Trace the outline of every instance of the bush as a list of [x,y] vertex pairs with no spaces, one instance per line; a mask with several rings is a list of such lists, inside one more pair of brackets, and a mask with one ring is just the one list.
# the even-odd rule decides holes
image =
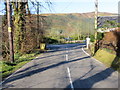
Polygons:
[[34,59],[34,56],[38,54],[38,53],[40,51],[36,52],[29,54],[25,54],[21,56],[21,54],[17,54],[19,53],[15,54],[15,62],[13,63],[9,62],[4,60],[5,61],[0,61],[0,66],[2,66],[0,69],[0,77],[5,78],[6,77],[21,67],[25,64],[29,62],[30,60]]
[[95,39],[94,35],[90,35],[90,41],[93,42],[95,41]]
[[9,64],[10,63],[2,62],[1,67],[2,65],[2,69],[0,71],[1,72],[3,73],[7,71],[10,71],[15,67]]
[[104,34],[102,33],[98,33],[97,36],[97,40],[102,40],[104,36]]
[[20,53],[16,53],[15,52],[14,57],[15,60],[20,59],[18,58],[22,55]]
[[13,72],[11,71],[7,71],[5,72],[1,74],[0,73],[0,77],[4,78],[11,74]]
[[112,65],[111,65],[114,69],[119,71],[120,73],[120,57],[116,56],[113,62],[112,61]]
[[58,43],[58,40],[49,38],[47,37],[45,37],[44,40],[45,43],[53,44]]
[[33,56],[35,56],[35,54],[24,54],[26,55],[22,55],[20,58],[19,56],[19,59],[14,62],[18,63],[23,62],[23,61],[27,61],[33,59]]

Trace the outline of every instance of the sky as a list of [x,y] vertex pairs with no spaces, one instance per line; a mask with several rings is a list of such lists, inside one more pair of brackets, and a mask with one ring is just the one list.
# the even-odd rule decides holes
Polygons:
[[[41,13],[78,13],[93,12],[95,10],[95,6],[94,4],[95,0],[50,0],[52,3],[50,10],[45,2],[44,4],[44,1],[46,0],[36,0],[39,1],[40,1],[45,8],[41,7]],[[118,4],[119,0],[98,0],[99,4],[98,5],[98,11],[101,12],[105,12],[118,13]],[[2,11],[4,8],[4,4],[2,0],[0,2],[0,15],[5,13],[4,12],[4,10],[2,13]],[[32,5],[30,1],[29,2],[30,9],[33,14],[36,14],[36,10],[34,6],[33,8],[33,3]],[[31,1],[36,2],[33,0],[31,0]]]

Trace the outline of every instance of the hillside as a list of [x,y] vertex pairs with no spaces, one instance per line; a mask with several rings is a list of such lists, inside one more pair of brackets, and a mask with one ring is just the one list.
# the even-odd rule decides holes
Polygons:
[[[54,15],[58,15],[62,16],[70,14],[78,16],[82,16],[80,15],[85,16],[94,17],[94,13],[96,12],[87,12],[85,13],[59,13],[47,14],[42,14],[40,15],[47,16]],[[113,16],[117,15],[117,13],[113,13],[105,12],[98,12],[98,15],[101,16]]]
[[[58,14],[60,13],[56,14],[41,14],[42,18],[44,15],[44,19],[47,23],[47,28],[45,29],[46,33],[46,36],[50,38],[57,39],[61,39],[70,37],[74,39],[82,39],[88,35],[93,34],[94,34],[94,12],[90,12],[86,13],[64,13],[60,14],[62,13]],[[117,14],[110,13],[104,12],[99,12],[99,16],[116,16]],[[38,16],[36,15],[31,15],[31,19],[32,19],[36,27],[36,25],[37,19],[35,19],[33,18]],[[3,17],[1,16],[0,16],[1,19]]]
[[[86,37],[86,36],[90,34],[94,34],[94,12],[89,12],[87,13],[73,13],[65,14],[67,13],[57,14],[42,14],[42,16],[46,16],[47,17],[46,20],[49,25],[49,27],[46,31],[48,32],[47,36],[54,39],[58,38],[57,39],[69,37],[76,39],[83,38],[82,35]],[[100,15],[98,16],[116,16],[117,14],[102,12],[97,13]]]

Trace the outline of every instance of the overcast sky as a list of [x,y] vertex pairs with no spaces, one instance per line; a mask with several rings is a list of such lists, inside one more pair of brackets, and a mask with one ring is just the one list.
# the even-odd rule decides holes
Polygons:
[[[44,2],[43,4],[47,9],[44,8],[43,7],[41,12],[44,13],[79,13],[92,12],[96,9],[93,8],[95,7],[94,2],[96,0],[50,0],[52,3],[51,7],[51,11],[50,12],[49,8],[46,7],[48,7]],[[101,12],[105,12],[118,13],[118,4],[119,0],[98,0],[99,4],[99,11]],[[0,2],[0,14],[3,14],[1,10],[5,9],[4,8],[4,5],[2,1],[2,0]],[[33,11],[31,12],[35,14],[36,12],[36,11],[32,4],[30,2],[29,4],[30,6],[30,10]],[[36,0],[42,2],[45,0]],[[30,0],[33,1],[35,0]]]

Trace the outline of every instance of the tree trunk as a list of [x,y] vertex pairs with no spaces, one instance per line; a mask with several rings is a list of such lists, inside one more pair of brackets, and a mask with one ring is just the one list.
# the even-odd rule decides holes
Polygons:
[[11,3],[13,4],[14,14],[14,39],[15,53],[21,52],[19,51],[24,47],[25,37],[25,31],[26,33],[25,25],[25,21],[26,7],[25,7],[27,3],[25,2],[13,2],[15,3]]

